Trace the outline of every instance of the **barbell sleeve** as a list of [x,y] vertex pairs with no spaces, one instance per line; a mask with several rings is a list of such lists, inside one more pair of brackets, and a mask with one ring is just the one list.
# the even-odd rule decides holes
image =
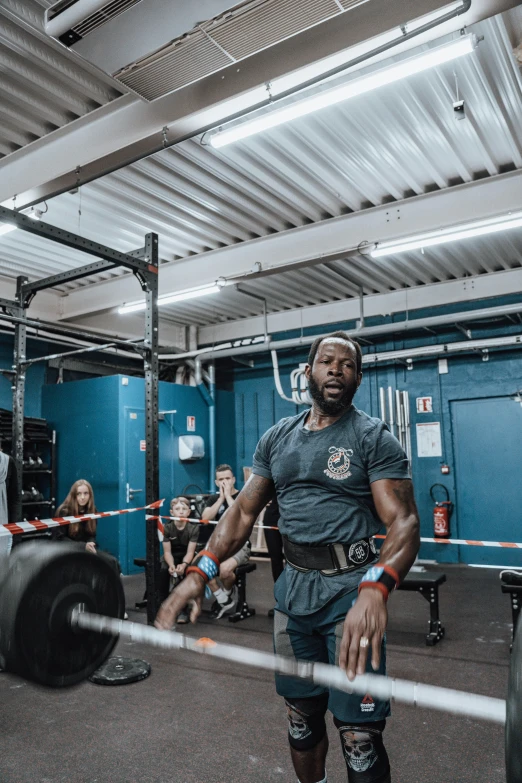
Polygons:
[[82,629],[118,637],[164,649],[182,649],[208,655],[280,674],[313,681],[317,684],[328,688],[333,687],[341,691],[364,695],[369,693],[376,698],[404,703],[419,707],[458,714],[502,724],[506,723],[506,702],[502,699],[372,674],[359,675],[351,682],[343,670],[333,665],[298,660],[236,645],[218,643],[210,640],[199,640],[174,631],[165,631],[141,624],[125,621],[83,611],[78,607],[72,610],[70,621],[73,629]]

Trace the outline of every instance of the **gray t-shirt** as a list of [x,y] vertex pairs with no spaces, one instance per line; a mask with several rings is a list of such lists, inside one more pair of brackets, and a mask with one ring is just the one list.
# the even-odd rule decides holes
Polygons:
[[[380,479],[406,479],[410,477],[407,458],[401,446],[382,421],[371,417],[353,406],[336,422],[323,430],[311,431],[303,426],[309,411],[282,420],[263,435],[257,446],[253,462],[253,473],[274,481],[280,510],[279,527],[282,535],[297,543],[308,544],[351,543],[378,533],[382,524],[377,515],[371,492],[371,483]],[[300,572],[288,565],[280,587],[285,583],[286,596],[281,595],[281,589],[276,590],[279,608],[300,615],[314,613],[338,594],[348,592],[357,586],[365,567],[344,575],[327,576],[318,571]]]

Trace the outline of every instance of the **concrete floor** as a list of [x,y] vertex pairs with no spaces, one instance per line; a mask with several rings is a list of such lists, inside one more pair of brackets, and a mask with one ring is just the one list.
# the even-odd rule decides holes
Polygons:
[[[152,666],[152,676],[139,683],[118,687],[97,686],[88,682],[70,690],[45,690],[3,672],[0,676],[0,783],[285,783],[296,783],[287,749],[285,713],[270,674],[190,654],[166,652],[122,641],[114,653],[148,660]],[[389,675],[505,698],[509,665],[510,611],[508,596],[501,595],[497,571],[445,565],[448,581],[441,588],[441,617],[446,627],[446,638],[432,649],[424,646],[429,606],[419,595],[399,592],[390,601],[388,655]],[[384,737],[393,768],[393,783],[504,783],[503,729],[498,725],[395,704]],[[271,579],[268,565],[262,562],[248,578],[247,592],[249,603],[257,609],[257,615],[237,625],[204,617],[197,627],[186,627],[189,634],[271,651]],[[328,720],[331,745],[327,767],[330,783],[345,783],[346,772],[336,731]],[[145,622],[145,612],[132,609],[144,590],[143,575],[124,578],[130,620]]]

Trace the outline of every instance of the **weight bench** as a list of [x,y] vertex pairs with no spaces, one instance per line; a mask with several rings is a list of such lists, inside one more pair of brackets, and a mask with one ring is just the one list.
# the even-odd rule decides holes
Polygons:
[[234,613],[228,617],[229,621],[235,623],[255,615],[255,609],[249,607],[246,598],[246,574],[256,570],[257,566],[254,562],[249,562],[244,565],[240,565],[236,570],[236,584],[238,591],[238,599]]
[[512,619],[513,628],[512,631],[512,638],[514,639],[517,623],[521,608],[520,597],[522,594],[522,571],[506,569],[500,573],[501,589],[502,593],[509,594],[511,603]]
[[433,646],[445,636],[445,630],[439,618],[439,585],[446,581],[446,574],[439,572],[414,572],[408,574],[398,588],[400,590],[419,592],[430,604],[430,609],[429,632],[426,637],[426,645]]

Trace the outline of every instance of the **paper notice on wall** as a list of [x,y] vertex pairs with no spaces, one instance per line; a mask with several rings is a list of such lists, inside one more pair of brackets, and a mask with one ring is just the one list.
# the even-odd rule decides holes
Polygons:
[[429,423],[417,423],[416,427],[417,437],[417,449],[418,457],[438,457],[442,456],[442,450],[440,422],[431,422]]

